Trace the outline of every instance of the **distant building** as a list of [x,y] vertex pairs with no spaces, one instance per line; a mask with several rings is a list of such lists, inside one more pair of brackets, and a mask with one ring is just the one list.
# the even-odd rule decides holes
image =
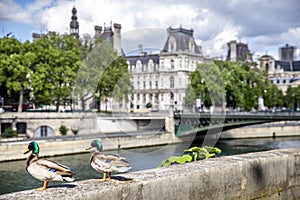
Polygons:
[[150,104],[153,110],[168,110],[172,108],[175,110],[182,110],[185,104],[184,99],[189,81],[190,74],[196,69],[198,63],[202,63],[204,60],[201,47],[197,45],[193,36],[193,31],[191,28],[190,30],[182,28],[173,28],[169,27],[167,31],[168,36],[164,46],[162,49],[145,48],[140,44],[138,49],[125,54],[128,61],[129,70],[132,75],[132,82],[134,87],[134,91],[130,98],[130,108],[133,110],[146,109]]
[[72,10],[72,15],[70,25],[70,35],[72,35],[76,37],[79,37],[79,22],[76,20],[78,19],[77,16],[77,11],[75,7],[75,5]]
[[289,86],[293,87],[297,87],[300,83],[300,61],[291,61],[275,60],[272,56],[266,55],[262,56],[259,60],[260,62],[260,69],[267,72],[268,74],[269,79],[273,84],[277,85],[279,89],[283,91],[285,93],[288,87]]
[[97,24],[94,28],[95,32],[95,38],[102,39],[110,42],[112,48],[114,49],[118,56],[119,56],[123,55],[123,52],[121,42],[121,24],[114,23],[113,25],[114,31],[112,28],[112,23],[111,25],[107,27],[104,24],[104,29],[102,32],[102,26],[97,26]]
[[243,43],[239,42],[238,43],[234,40],[227,43],[228,49],[227,59],[226,60],[234,62],[241,61],[253,61],[251,52],[250,51],[248,47],[248,44]]
[[[77,10],[74,5],[72,11],[72,15],[70,25],[70,35],[72,35],[76,37],[79,37],[79,24],[77,20],[78,19],[77,14]],[[45,34],[41,33],[42,34],[36,33],[32,33],[32,35],[33,41],[37,40],[41,38],[46,35],[48,35],[54,32],[49,31],[49,32]]]
[[289,46],[287,43],[284,47],[280,47],[279,50],[280,60],[283,61],[293,61],[295,59],[296,51],[296,47],[292,46]]

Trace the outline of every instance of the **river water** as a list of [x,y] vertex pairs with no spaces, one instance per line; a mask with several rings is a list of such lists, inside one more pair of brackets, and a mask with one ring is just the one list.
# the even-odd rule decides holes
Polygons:
[[[200,142],[192,144],[185,143],[162,146],[149,147],[130,149],[124,149],[112,151],[104,151],[107,152],[117,153],[124,157],[125,157],[132,167],[132,171],[136,171],[158,167],[163,160],[173,155],[179,155],[190,146],[201,146]],[[218,156],[224,156],[245,153],[262,151],[274,149],[285,148],[300,147],[300,137],[284,137],[286,138],[254,139],[222,140],[219,140],[215,146],[222,149],[222,154]],[[25,169],[25,160],[18,161],[4,162],[0,163],[0,194],[2,194],[25,190],[40,187],[44,184],[43,183],[35,179],[28,174]],[[87,153],[72,155],[52,157],[47,159],[59,162],[68,166],[76,173],[76,181],[94,178],[101,178],[100,174],[93,170],[89,163],[89,160],[91,152],[87,152]],[[49,184],[49,186],[59,184],[61,183],[54,182]]]

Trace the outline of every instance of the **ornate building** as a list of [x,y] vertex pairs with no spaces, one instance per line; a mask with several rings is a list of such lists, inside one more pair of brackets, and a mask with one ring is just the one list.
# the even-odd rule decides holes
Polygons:
[[113,25],[114,31],[112,28],[112,24],[109,25],[111,26],[106,27],[104,24],[104,29],[102,33],[102,26],[97,26],[97,24],[94,28],[95,32],[95,38],[100,38],[107,41],[111,44],[111,46],[117,54],[119,56],[123,55],[123,52],[121,42],[121,24],[114,23]]
[[193,36],[193,29],[190,30],[182,28],[167,28],[168,37],[162,50],[158,49],[146,48],[144,50],[141,44],[137,50],[125,54],[128,61],[129,70],[132,75],[132,82],[135,90],[131,96],[131,109],[138,110],[142,110],[152,106],[152,110],[168,110],[173,107],[176,110],[182,110],[184,106],[184,99],[189,81],[189,76],[196,68],[198,63],[202,63],[204,60],[201,47],[197,45]]
[[241,61],[253,61],[252,59],[252,55],[250,52],[249,47],[248,49],[248,44],[243,43],[239,42],[238,44],[235,40],[233,41],[229,41],[231,42],[227,43],[228,49],[227,59],[226,60],[234,62]]
[[285,61],[293,61],[295,57],[296,51],[296,47],[292,46],[291,46],[288,44],[287,43],[284,47],[280,47],[279,50],[280,60]]
[[76,37],[79,37],[79,24],[77,20],[78,19],[77,16],[77,11],[75,7],[75,5],[72,10],[72,15],[70,25],[70,34]]
[[269,80],[285,93],[288,87],[289,86],[293,87],[297,87],[300,83],[300,61],[291,61],[275,60],[272,56],[266,55],[262,56],[259,60],[260,62],[260,68],[268,73]]

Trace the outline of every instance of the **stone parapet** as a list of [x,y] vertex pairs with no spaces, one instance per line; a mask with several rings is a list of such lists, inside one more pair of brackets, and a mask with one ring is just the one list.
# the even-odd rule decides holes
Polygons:
[[135,182],[117,184],[112,182],[100,182],[94,179],[81,181],[53,186],[44,191],[37,191],[31,190],[13,193],[0,196],[0,199],[17,199],[21,200],[34,199],[128,199],[147,199],[151,200],[164,199],[266,199],[300,199],[300,148],[295,148],[291,149],[285,149],[223,157],[190,163],[183,165],[175,165],[168,167],[158,168],[119,175],[128,178],[133,178]]

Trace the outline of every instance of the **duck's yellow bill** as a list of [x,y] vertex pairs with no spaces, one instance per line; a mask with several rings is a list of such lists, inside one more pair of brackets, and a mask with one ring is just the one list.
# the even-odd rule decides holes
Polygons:
[[25,154],[27,154],[30,150],[31,149],[27,149],[24,153]]
[[94,147],[92,146],[89,147],[84,150],[89,150]]

